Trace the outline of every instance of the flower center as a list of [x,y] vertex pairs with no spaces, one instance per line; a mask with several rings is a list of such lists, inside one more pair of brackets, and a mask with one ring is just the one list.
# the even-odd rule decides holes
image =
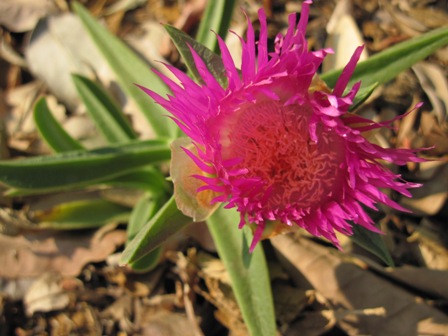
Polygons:
[[311,107],[296,105],[284,106],[279,102],[267,101],[243,107],[236,115],[225,136],[223,153],[226,158],[238,157],[243,159],[237,166],[249,170],[243,178],[259,178],[263,186],[262,190],[255,199],[271,210],[292,205],[305,209],[318,207],[334,196],[340,185],[341,165],[344,161],[345,148],[342,140],[334,131],[323,125],[317,125],[317,143],[311,140],[309,134],[309,122],[312,112]]

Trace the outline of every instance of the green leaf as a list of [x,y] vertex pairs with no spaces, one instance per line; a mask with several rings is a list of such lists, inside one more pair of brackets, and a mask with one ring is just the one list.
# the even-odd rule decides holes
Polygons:
[[150,65],[141,58],[131,49],[124,43],[112,34],[103,26],[97,22],[83,6],[75,2],[73,5],[74,10],[80,18],[85,27],[99,50],[105,58],[111,68],[116,74],[117,80],[127,95],[131,97],[147,118],[156,134],[161,137],[175,138],[177,135],[177,126],[170,119],[166,117],[166,111],[158,105],[134,84],[138,84],[151,89],[163,96],[169,92],[166,86],[163,82],[156,74],[151,71]]
[[160,262],[164,250],[163,246],[159,246],[141,258],[132,263],[129,264],[133,271],[141,273],[149,272],[150,271],[157,267]]
[[391,256],[381,235],[377,233],[371,231],[359,225],[353,225],[353,235],[350,237],[354,242],[367,250],[377,256],[382,260],[389,266],[393,267],[394,263]]
[[121,258],[121,262],[125,264],[132,264],[158,247],[174,234],[192,222],[192,219],[184,215],[178,209],[173,196],[165,204],[149,222],[147,222],[134,238],[126,247]]
[[[157,168],[150,166],[146,166],[130,173],[125,173],[124,175],[120,175],[112,179],[107,179],[103,181],[81,183],[73,187],[76,189],[89,186],[90,185],[95,184],[99,186],[138,189],[155,194],[159,194],[162,192],[168,192],[170,188],[165,178]],[[11,188],[5,192],[5,195],[12,197],[17,197],[35,195],[57,190],[58,188],[54,189],[39,188],[31,189]],[[61,191],[66,191],[67,187],[59,188]]]
[[165,28],[182,57],[190,73],[197,82],[201,82],[202,79],[196,67],[190,50],[188,47],[189,44],[203,60],[211,74],[216,78],[222,87],[227,87],[227,81],[226,72],[221,57],[183,32],[169,25],[164,25]]
[[[141,198],[132,211],[127,230],[128,236],[127,244],[129,244],[132,240],[143,227],[157,212],[163,204],[165,196],[154,198],[154,195],[146,194]],[[138,260],[129,264],[134,271],[147,272],[155,268],[158,264],[164,248],[159,247],[144,256]]]
[[118,176],[123,175],[141,167],[170,159],[170,147],[165,141],[157,140],[137,141],[126,144],[102,148],[90,151],[76,151],[66,152],[49,156],[36,157],[20,160],[0,161],[0,181],[10,187],[21,189],[63,190],[69,187],[77,187],[109,180]]
[[164,197],[155,198],[154,195],[148,194],[144,194],[135,206],[130,217],[128,226],[127,231],[128,236],[127,240],[128,244],[137,234],[150,219],[154,216],[164,203]]
[[371,95],[374,91],[379,85],[378,83],[375,83],[367,87],[363,87],[359,90],[354,99],[353,104],[349,107],[350,111],[354,110],[364,103]]
[[273,300],[268,269],[261,243],[256,247],[252,254],[249,253],[249,246],[253,235],[250,229],[246,225],[242,230],[238,229],[238,224],[240,220],[240,215],[235,209],[225,209],[221,207],[206,221],[217,248],[220,257],[230,275],[233,290],[250,334],[260,336],[271,336],[276,334],[276,327]]
[[119,176],[111,180],[103,182],[108,185],[120,187],[125,187],[139,189],[144,190],[150,192],[154,194],[159,194],[162,192],[167,192],[170,188],[163,174],[157,168],[150,166],[146,166],[136,171],[123,175]]
[[104,89],[87,78],[79,75],[73,75],[73,80],[76,88],[91,117],[100,131],[108,141],[110,143],[124,143],[137,138],[135,133],[126,117]]
[[[401,72],[409,68],[418,61],[422,60],[430,55],[440,48],[448,44],[448,27],[443,27],[424,34],[420,36],[398,44],[374,55],[365,61],[361,62],[357,65],[353,75],[350,80],[348,87],[361,80],[362,82],[362,87],[367,87],[376,83],[382,84],[387,82],[395,77]],[[342,71],[343,70],[334,70],[321,75],[321,79],[325,81],[330,87],[334,86]]]
[[60,152],[83,149],[82,145],[71,137],[61,126],[59,122],[54,117],[47,105],[45,98],[41,98],[35,105],[34,110],[34,120],[38,131],[47,144],[56,152]]
[[82,229],[95,228],[113,222],[125,222],[129,219],[130,213],[130,209],[126,207],[101,199],[91,200],[93,199],[68,202],[61,204],[44,211],[40,211],[33,213],[32,220],[42,222],[37,225],[37,228],[64,230]]
[[200,43],[201,43],[209,49],[216,53],[219,53],[219,49],[216,37],[213,32],[215,32],[224,39],[228,31],[235,4],[235,0],[216,0],[212,1],[208,1],[204,14],[200,22],[196,39]]

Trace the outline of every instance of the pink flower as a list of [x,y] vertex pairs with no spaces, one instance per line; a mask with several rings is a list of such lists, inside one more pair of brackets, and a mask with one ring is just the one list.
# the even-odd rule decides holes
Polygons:
[[323,236],[339,247],[335,231],[352,235],[352,225],[360,225],[372,231],[380,232],[361,205],[377,210],[376,204],[381,203],[398,210],[407,211],[379,189],[387,188],[409,197],[408,189],[420,186],[405,181],[382,165],[381,160],[401,165],[409,161],[421,161],[412,150],[383,148],[371,143],[363,136],[362,132],[387,126],[347,113],[361,84],[355,84],[348,92],[344,93],[363,48],[357,48],[332,91],[315,75],[329,49],[308,52],[305,36],[310,0],[303,3],[300,20],[297,25],[295,15],[289,16],[289,27],[285,36],[278,36],[274,52],[268,53],[266,16],[262,9],[258,12],[261,26],[259,42],[255,42],[253,27],[249,21],[246,41],[242,40],[242,66],[240,75],[223,40],[217,36],[229,86],[223,89],[198,55],[191,49],[198,70],[204,83],[198,84],[176,68],[166,65],[180,81],[181,86],[159,73],[174,94],[166,99],[147,89],[142,88],[170,113],[177,124],[193,142],[196,151],[185,150],[202,172],[193,176],[204,184],[197,191],[211,190],[216,196],[211,202],[226,202],[226,208],[236,207],[241,216],[240,227],[248,223],[255,225],[251,252],[260,239],[267,223],[275,221],[286,227],[298,226],[317,236]]

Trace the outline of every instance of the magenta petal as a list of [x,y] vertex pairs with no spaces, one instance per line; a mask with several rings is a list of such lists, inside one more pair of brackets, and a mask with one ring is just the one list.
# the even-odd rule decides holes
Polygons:
[[334,88],[333,90],[333,94],[337,96],[342,96],[347,85],[356,67],[356,65],[361,55],[364,48],[364,46],[359,46],[355,51],[347,65],[345,67],[336,83]]

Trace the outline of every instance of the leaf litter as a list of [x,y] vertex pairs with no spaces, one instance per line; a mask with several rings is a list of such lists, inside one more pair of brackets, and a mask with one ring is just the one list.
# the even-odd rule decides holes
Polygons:
[[[396,124],[394,130],[373,135],[382,145],[408,147],[433,147],[424,154],[435,160],[407,166],[401,173],[408,179],[424,183],[424,188],[415,190],[413,199],[399,199],[400,204],[413,210],[412,215],[390,214],[377,220],[387,234],[386,241],[397,268],[387,268],[371,255],[347,242],[343,245],[347,254],[342,255],[324,242],[309,239],[306,235],[279,236],[265,243],[270,267],[279,334],[286,335],[387,335],[447,335],[448,294],[446,288],[448,261],[447,223],[448,219],[447,184],[448,135],[447,112],[447,47],[376,91],[372,98],[357,112],[377,121],[383,121],[409,110],[420,100],[424,106]],[[59,232],[34,230],[23,225],[28,219],[25,213],[29,198],[2,199],[0,247],[0,329],[7,334],[25,335],[38,334],[121,335],[125,334],[214,335],[243,335],[247,334],[225,270],[216,255],[210,236],[199,232],[207,227],[203,225],[181,234],[166,248],[159,267],[148,273],[138,274],[115,263],[113,256],[121,251],[126,239],[124,229],[113,224],[98,230]],[[7,51],[1,53],[6,70],[1,73],[1,100],[7,102],[0,118],[8,126],[1,132],[7,139],[5,153],[13,157],[46,154],[49,150],[40,144],[31,117],[31,109],[37,98],[44,94],[60,109],[57,116],[75,137],[96,145],[94,128],[85,127],[87,120],[67,80],[60,82],[71,71],[101,78],[137,125],[141,124],[114,85],[98,58],[92,66],[87,42],[78,44],[62,43],[58,21],[72,20],[66,0],[55,1],[56,8],[42,2],[3,1],[13,15],[6,17],[7,11],[0,10],[1,40],[7,44]],[[346,9],[340,1],[315,1],[310,24],[310,45],[320,49],[337,33],[356,44],[365,41],[367,54],[373,54],[410,37],[444,25],[448,22],[447,2],[352,0]],[[159,22],[170,23],[194,36],[204,8],[204,1],[119,1],[105,0],[91,4],[90,10],[107,24],[109,28],[151,58],[160,55],[182,69],[182,63],[172,45],[161,38],[156,27]],[[271,39],[286,26],[287,13],[301,10],[298,2],[285,0],[276,3],[269,1],[249,1],[239,3],[253,19],[257,8],[263,5],[270,16],[269,33]],[[38,49],[36,37],[30,34],[42,17],[50,29],[40,32],[51,40]],[[48,47],[52,44],[65,76],[51,74],[55,67],[48,60]],[[244,32],[245,20],[237,13],[232,24],[233,31]],[[350,22],[351,29],[341,29],[342,22]],[[334,44],[333,49],[344,50],[344,45]],[[55,17],[54,12],[66,12]],[[332,19],[332,14],[344,20]]]

